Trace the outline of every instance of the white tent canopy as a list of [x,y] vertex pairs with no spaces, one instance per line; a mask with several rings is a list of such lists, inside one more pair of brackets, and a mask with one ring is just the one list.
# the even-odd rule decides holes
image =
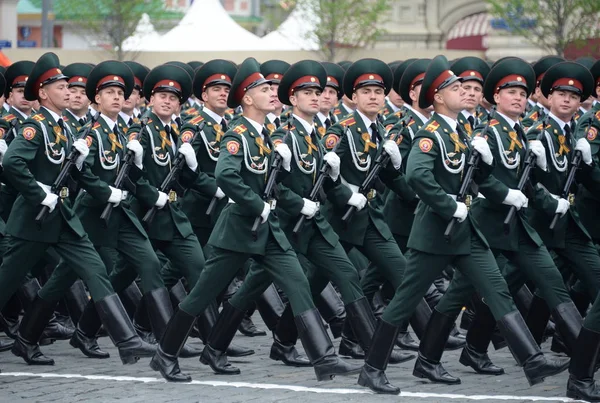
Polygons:
[[159,38],[150,42],[144,41],[138,50],[155,51],[224,51],[247,50],[261,50],[265,49],[259,37],[244,29],[232,19],[222,6],[219,0],[195,0],[177,26]]
[[274,31],[268,34],[262,38],[263,45],[272,50],[319,50],[318,42],[314,34],[315,27],[318,22],[318,17],[314,10],[313,5],[305,1],[299,3],[284,22]]
[[126,51],[137,51],[149,46],[160,37],[150,20],[148,14],[144,13],[140,19],[133,35],[126,39],[123,43],[123,49]]

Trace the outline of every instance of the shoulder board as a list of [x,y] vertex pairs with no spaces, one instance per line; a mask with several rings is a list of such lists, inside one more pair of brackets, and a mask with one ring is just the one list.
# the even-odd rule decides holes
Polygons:
[[189,120],[189,124],[190,123],[194,125],[195,125],[199,123],[204,120],[204,117],[201,115],[199,115],[193,118],[194,119]]
[[186,114],[195,114],[199,113],[197,109],[193,107],[187,109],[183,112]]
[[246,126],[243,124],[241,124],[237,126],[232,130],[236,133],[241,135],[242,134],[247,130]]
[[147,122],[147,126],[148,125],[154,121],[150,118],[149,118]]
[[414,119],[410,119],[409,124],[408,122],[407,126],[411,126],[411,125],[415,124],[415,120]]
[[17,117],[13,114],[8,114],[2,117],[6,122],[9,122],[15,119]]
[[540,123],[536,128],[536,130],[542,130],[544,125],[542,124],[544,123]]
[[334,109],[333,114],[335,115],[339,115],[341,114],[341,110],[339,108],[335,108],[337,109]]
[[356,122],[354,118],[354,117],[350,116],[352,117],[350,117],[339,122],[342,126],[346,127],[347,126],[351,126],[355,124]]
[[42,114],[37,114],[33,116],[32,115],[32,120],[33,119],[38,122],[40,122],[46,119],[45,118]]
[[492,119],[490,122],[490,126],[494,126],[499,124],[500,122],[497,120],[496,119]]
[[400,118],[403,116],[403,111],[401,110],[399,110],[395,112],[394,115]]
[[[291,131],[295,130],[297,128],[293,125],[288,129]],[[286,126],[281,128],[282,129],[286,132],[287,132],[288,128],[287,129],[287,124]]]
[[100,126],[101,128],[101,124],[98,122],[96,122],[92,128],[93,129],[95,130],[99,128]]
[[388,109],[389,108],[385,107],[383,109],[378,112],[385,116],[386,115],[390,114],[389,113]]
[[62,118],[64,122],[68,122],[69,120],[67,116],[65,115],[63,115]]
[[233,115],[234,113],[235,115],[235,110],[231,108],[228,109],[224,112],[227,114]]
[[538,113],[539,112],[535,111],[529,116],[530,119],[535,121],[536,120],[538,119]]
[[424,128],[427,131],[432,132],[436,131],[439,127],[440,126],[438,122],[434,121],[433,121]]

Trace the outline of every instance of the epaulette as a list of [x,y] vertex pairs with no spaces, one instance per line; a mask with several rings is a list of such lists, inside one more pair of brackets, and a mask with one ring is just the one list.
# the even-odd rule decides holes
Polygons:
[[351,116],[339,122],[341,125],[345,127],[354,125],[356,122],[353,116]]
[[341,115],[341,110],[338,108],[337,108],[333,110],[333,114],[336,115]]
[[101,128],[101,124],[98,122],[96,122],[92,128],[93,129],[95,130],[99,128],[100,126]]
[[387,107],[384,107],[383,109],[379,111],[379,113],[385,116],[390,112],[388,111]]
[[13,114],[8,114],[2,117],[6,122],[9,122],[15,119],[17,117]]
[[226,110],[225,113],[228,114],[233,115],[235,114],[235,110],[232,108],[230,108]]
[[194,118],[189,120],[189,124],[190,123],[194,125],[195,125],[199,123],[204,120],[204,117],[201,115],[199,115],[195,117]]
[[496,119],[492,119],[490,122],[490,126],[494,126],[499,124],[500,122]]
[[394,115],[395,116],[399,118],[401,118],[403,116],[404,112],[401,110],[399,110],[395,112]]
[[67,116],[65,115],[63,116],[62,117],[62,118],[64,122],[68,122],[69,120]]
[[411,126],[411,125],[415,124],[415,120],[414,119],[410,119],[409,124],[408,122],[407,126]]
[[246,126],[243,124],[241,124],[237,126],[232,130],[236,133],[241,135],[242,134],[247,130]]
[[529,117],[529,119],[530,119],[534,121],[538,119],[538,112],[536,111],[532,113]]
[[545,124],[541,123],[536,127],[536,130],[542,130],[544,125]]
[[33,116],[32,115],[32,119],[38,122],[40,122],[46,119],[45,118],[42,114],[37,114]]
[[434,121],[425,127],[425,130],[430,132],[434,132],[438,129],[440,125],[438,122]]
[[199,113],[197,109],[193,107],[187,109],[183,112],[186,114],[190,115],[194,114],[198,114]]

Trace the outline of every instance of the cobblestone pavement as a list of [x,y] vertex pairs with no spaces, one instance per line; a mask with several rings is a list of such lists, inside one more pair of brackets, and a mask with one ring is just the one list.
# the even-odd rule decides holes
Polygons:
[[[214,402],[225,403],[248,402],[270,402],[301,403],[321,402],[332,403],[413,402],[422,403],[483,401],[488,402],[573,401],[564,397],[567,377],[566,373],[547,379],[545,383],[530,387],[507,349],[489,352],[492,360],[506,370],[507,374],[495,377],[478,375],[458,362],[460,350],[445,352],[443,362],[448,371],[462,379],[462,384],[453,386],[432,384],[412,376],[413,361],[388,367],[387,375],[392,383],[402,388],[401,396],[380,396],[371,394],[356,384],[357,377],[336,377],[332,382],[316,382],[311,368],[290,368],[269,359],[270,336],[250,338],[237,334],[234,343],[255,349],[256,355],[229,360],[243,371],[239,376],[214,375],[208,366],[201,365],[197,358],[180,360],[181,369],[194,378],[193,384],[168,384],[148,366],[149,358],[143,359],[133,366],[123,366],[109,338],[100,338],[100,345],[111,353],[111,358],[106,360],[93,360],[85,357],[64,340],[42,348],[44,353],[55,359],[56,365],[49,367],[27,366],[21,359],[8,352],[0,353],[0,402],[26,401],[31,402],[109,402],[116,401],[139,402]],[[201,348],[203,343],[196,339],[191,339],[191,345]],[[265,328],[259,317],[254,315],[258,327]],[[550,354],[549,343],[545,343],[544,351]],[[302,352],[300,342],[297,349]]]

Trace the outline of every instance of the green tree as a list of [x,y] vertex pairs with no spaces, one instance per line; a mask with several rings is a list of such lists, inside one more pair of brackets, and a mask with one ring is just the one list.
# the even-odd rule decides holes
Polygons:
[[579,47],[583,46],[592,38],[598,38],[600,34],[600,0],[487,0],[491,7],[492,15],[504,20],[508,29],[513,33],[522,36],[535,45],[547,51],[563,56],[566,48],[572,44]]
[[140,19],[144,13],[148,14],[153,21],[163,19],[169,15],[165,10],[163,0],[79,0],[55,0],[54,9],[57,18],[77,28],[79,33],[86,38],[93,38],[98,42],[103,42],[107,44],[108,50],[117,60],[124,60],[127,52],[123,51],[123,42],[133,34]]

